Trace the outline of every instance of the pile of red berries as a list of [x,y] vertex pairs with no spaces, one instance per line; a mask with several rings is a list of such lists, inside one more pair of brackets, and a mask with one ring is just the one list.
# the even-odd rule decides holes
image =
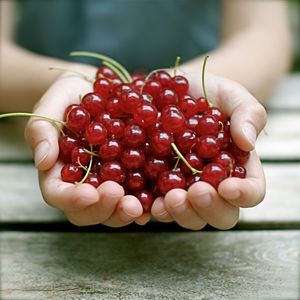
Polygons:
[[220,182],[230,176],[244,178],[247,172],[243,166],[248,159],[249,153],[241,150],[233,142],[230,135],[230,121],[217,107],[213,107],[207,99],[203,97],[197,99],[189,94],[189,82],[184,76],[178,75],[172,76],[164,70],[155,71],[146,77],[141,75],[133,77],[132,82],[124,83],[114,69],[107,66],[101,66],[98,70],[92,91],[82,97],[80,104],[73,104],[66,108],[65,115],[65,121],[66,127],[59,141],[60,151],[60,158],[65,164],[60,172],[63,181],[72,183],[85,182],[97,187],[103,182],[109,180],[115,181],[123,186],[126,193],[135,195],[141,202],[145,212],[150,211],[152,203],[155,197],[166,194],[170,190],[176,188],[186,189],[196,181],[204,181],[217,188]]

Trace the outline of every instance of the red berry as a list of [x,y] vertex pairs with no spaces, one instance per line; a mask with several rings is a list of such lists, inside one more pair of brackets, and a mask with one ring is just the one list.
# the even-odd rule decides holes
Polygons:
[[99,78],[94,82],[93,87],[95,93],[98,94],[105,99],[107,99],[110,94],[111,90],[113,86],[112,82],[108,79],[104,78]]
[[81,147],[76,147],[72,150],[71,155],[71,161],[75,164],[80,164],[84,166],[88,165],[90,161],[91,157],[86,151],[85,148],[80,146]]
[[197,153],[203,158],[212,158],[218,154],[220,150],[220,146],[219,142],[215,137],[211,136],[201,136],[196,143],[195,148]]
[[100,78],[104,77],[110,79],[114,79],[118,78],[114,71],[110,68],[107,66],[100,66],[97,71],[96,78]]
[[181,111],[187,119],[195,115],[198,111],[198,106],[195,100],[190,96],[187,96],[186,94],[186,96],[182,98],[180,102],[179,107]]
[[106,162],[102,167],[100,171],[100,176],[102,181],[112,180],[118,183],[122,183],[124,182],[126,177],[125,174],[125,170],[121,165],[119,162]]
[[145,180],[144,176],[142,172],[137,170],[129,170],[127,173],[126,177],[125,186],[131,191],[135,191],[142,190],[145,186]]
[[218,122],[224,122],[226,121],[226,117],[223,112],[221,112],[218,108],[214,107],[209,108],[206,112],[208,115],[212,115],[216,120]]
[[107,133],[107,131],[103,124],[98,122],[93,122],[86,128],[85,133],[85,137],[89,144],[92,145],[102,145],[106,139]]
[[181,153],[189,153],[196,143],[196,136],[195,132],[189,129],[185,129],[185,130],[175,136],[175,143],[177,146],[177,147]]
[[220,165],[226,170],[227,176],[230,174],[234,166],[235,160],[234,162],[234,158],[229,152],[223,151],[221,151],[218,155],[213,158],[212,162],[216,163]]
[[188,89],[189,89],[189,85],[188,81],[184,76],[178,75],[173,77],[173,88],[178,95],[181,96],[187,93]]
[[105,107],[105,102],[101,96],[97,94],[93,93],[88,93],[83,97],[81,101],[81,105],[87,110],[92,117],[94,117],[100,113],[101,113],[104,111]]
[[107,126],[108,136],[115,139],[119,139],[123,137],[124,136],[125,124],[122,120],[118,119],[112,119],[109,125]]
[[101,184],[101,180],[100,176],[99,176],[96,174],[90,173],[85,180],[84,183],[87,183],[95,187],[96,188]]
[[107,140],[106,140],[102,146],[100,148],[99,154],[101,159],[106,162],[107,161],[116,161],[120,159],[122,154],[123,149],[123,145],[120,141],[111,139]]
[[66,126],[67,124],[68,128],[74,131],[79,132],[84,131],[90,123],[90,115],[86,109],[80,106],[76,106],[78,107],[75,107],[68,113],[66,121]]
[[[185,155],[185,158],[192,167],[197,170],[201,170],[203,166],[204,163],[202,158],[196,153],[192,152]],[[186,164],[182,162],[181,167],[182,165],[182,169],[188,174],[191,174],[191,170],[188,168]]]
[[160,158],[151,157],[147,159],[144,166],[144,172],[147,178],[153,181],[154,181],[158,178],[159,174],[168,169],[168,164],[166,160],[161,158]]
[[219,126],[218,123],[214,117],[210,115],[205,115],[201,118],[200,118],[197,126],[195,129],[196,132],[198,136],[203,136],[203,135],[207,136],[208,135],[212,136],[217,137],[218,133]]
[[165,106],[162,112],[161,118],[161,122],[163,127],[167,132],[172,133],[178,133],[182,132],[185,128],[186,123],[184,115],[181,112],[178,107],[177,107],[173,105],[167,105],[169,106]]
[[204,181],[210,184],[216,189],[217,189],[221,181],[223,181],[227,176],[226,171],[221,165],[214,163],[209,163],[203,168],[201,176],[201,181]]
[[61,177],[64,182],[74,183],[76,182],[80,182],[80,181],[83,177],[83,169],[81,168],[76,164],[68,164],[64,166],[63,167],[61,170]]
[[120,98],[120,102],[122,109],[125,113],[134,113],[138,107],[139,106],[142,104],[143,100],[142,96],[138,93],[135,91],[130,91],[122,94]]
[[162,91],[157,99],[154,97],[156,100],[157,107],[161,110],[166,106],[169,105],[177,105],[179,101],[178,102],[178,98],[174,90],[166,88],[167,89],[162,90]]
[[135,148],[142,146],[144,143],[146,138],[146,134],[144,129],[138,125],[132,124],[133,125],[128,125],[124,130],[124,142],[127,146]]
[[145,156],[143,152],[141,150],[137,149],[127,149],[123,151],[121,159],[122,164],[125,168],[130,169],[137,169],[142,167],[145,161]]
[[158,183],[158,188],[162,194],[165,194],[172,189],[178,188],[185,189],[186,187],[186,182],[185,178],[183,174],[179,172],[168,170],[163,172],[159,175],[157,185]]
[[246,170],[243,166],[237,165],[233,168],[233,170],[231,175],[232,177],[245,178],[247,176],[247,172]]
[[136,198],[137,197],[141,204],[143,208],[143,212],[145,213],[149,213],[151,211],[152,205],[154,201],[154,197],[152,192],[146,190],[142,190],[135,193]]
[[71,161],[71,153],[74,148],[80,145],[80,142],[76,139],[70,136],[66,135],[65,136],[61,136],[59,140],[59,156],[61,160],[65,163],[70,163]]
[[201,97],[197,99],[198,113],[202,114],[206,112],[208,110],[209,106],[207,100],[203,97]]
[[158,112],[155,106],[149,103],[145,103],[137,107],[137,108],[134,114],[134,119],[135,123],[141,126],[146,127],[153,127],[157,121],[158,117]]
[[162,157],[170,155],[172,151],[172,148],[171,143],[173,142],[173,138],[172,135],[164,131],[160,130],[157,130],[151,135],[150,140],[150,145],[154,155],[159,156],[157,157]]

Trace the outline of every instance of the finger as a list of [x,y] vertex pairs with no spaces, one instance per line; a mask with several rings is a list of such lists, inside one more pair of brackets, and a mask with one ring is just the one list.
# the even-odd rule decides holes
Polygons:
[[[40,114],[54,119],[63,120],[64,111],[67,106],[72,103],[77,103],[79,100],[79,95],[87,92],[91,90],[91,84],[85,81],[81,78],[70,74],[66,74],[53,84],[36,105],[34,111],[35,114]],[[40,170],[47,170],[52,167],[57,159],[59,151],[57,139],[59,135],[58,129],[61,125],[54,126],[50,121],[46,121],[32,116],[29,120],[25,129],[25,138],[28,144],[31,148],[33,152],[36,167]]]
[[188,190],[187,198],[190,203],[199,216],[206,222],[212,226],[219,229],[228,229],[233,227],[237,223],[239,215],[239,209],[236,207],[230,204],[221,198],[216,191],[212,186],[204,182],[197,182],[192,185]]
[[230,116],[231,127],[231,135],[238,147],[245,151],[250,151],[254,149],[256,139],[258,135],[266,125],[267,115],[264,107],[243,87],[237,83],[223,78],[219,85],[217,101],[217,106],[228,116]]
[[233,205],[240,207],[252,207],[260,203],[263,199],[265,195],[266,189],[265,178],[264,174],[263,169],[258,156],[255,151],[252,151],[250,155],[249,159],[245,167],[247,171],[247,177],[243,179],[231,177],[221,182],[218,188],[219,195],[225,199],[225,200]]
[[75,211],[81,210],[95,203],[99,200],[99,196],[97,190],[92,186],[88,184],[83,184],[77,185],[61,181],[60,172],[62,167],[61,163],[57,162],[51,169],[47,171],[43,171],[39,172],[39,180],[42,194],[44,199],[49,205],[60,209],[66,211]]
[[111,217],[102,224],[112,227],[120,227],[125,226],[135,221],[138,217],[142,216],[143,212],[143,209],[141,204],[139,200],[135,197],[131,195],[127,195],[121,198],[115,211]]
[[164,199],[166,209],[169,213],[179,225],[185,228],[194,230],[198,230],[203,228],[207,223],[202,219],[199,216],[195,211],[189,202],[186,197],[188,193],[182,189],[173,189],[167,193]]
[[150,213],[143,213],[143,215],[139,217],[135,220],[135,223],[139,225],[145,225],[146,223],[150,221]]
[[118,203],[124,195],[124,189],[118,184],[112,181],[106,181],[99,186],[97,190],[99,194],[99,201],[79,211],[65,211],[65,213],[70,222],[78,226],[85,226],[99,224],[110,218],[110,217],[116,209]]
[[170,215],[165,206],[164,199],[163,197],[158,197],[153,203],[151,210],[151,215],[152,213],[153,217],[157,219],[158,221],[166,223],[174,221],[173,217]]

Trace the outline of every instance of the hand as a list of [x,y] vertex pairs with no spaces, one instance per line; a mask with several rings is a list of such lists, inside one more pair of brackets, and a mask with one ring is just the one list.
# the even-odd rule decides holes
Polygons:
[[[52,206],[63,210],[67,218],[74,224],[81,226],[97,224],[101,223],[108,226],[114,227],[118,227],[126,225],[134,221],[139,224],[145,224],[149,219],[149,214],[143,214],[143,210],[141,205],[137,198],[133,196],[124,196],[124,189],[118,184],[111,181],[104,182],[97,189],[88,184],[76,185],[64,182],[60,179],[60,172],[62,165],[58,160],[59,148],[58,144],[59,132],[57,128],[47,121],[35,118],[31,118],[26,126],[25,135],[27,141],[33,151],[34,155],[35,164],[39,171],[39,178],[41,191],[45,201]],[[78,76],[71,73],[66,73],[59,78],[48,90],[35,107],[34,112],[40,114],[62,120],[65,109],[69,104],[79,102],[79,97],[92,90],[92,85],[88,82]],[[94,76],[96,71],[93,67],[85,67],[83,72]]]
[[[153,204],[151,213],[158,220],[162,222],[170,222],[175,220],[180,226],[190,229],[197,230],[202,228],[207,224],[220,229],[228,229],[233,227],[237,223],[239,215],[239,207],[251,207],[256,205],[261,202],[265,194],[265,182],[263,170],[259,159],[254,149],[255,145],[255,141],[258,135],[264,127],[267,119],[265,110],[261,104],[243,87],[235,82],[207,73],[205,83],[208,96],[211,102],[229,116],[231,121],[231,134],[234,141],[242,150],[251,151],[249,160],[245,166],[248,176],[244,179],[230,177],[221,182],[217,191],[210,185],[204,182],[198,182],[193,184],[187,191],[180,189],[175,189],[168,192],[163,199],[162,197],[156,199]],[[196,97],[203,96],[201,85],[201,74],[191,74],[185,74],[190,83],[190,93]]]

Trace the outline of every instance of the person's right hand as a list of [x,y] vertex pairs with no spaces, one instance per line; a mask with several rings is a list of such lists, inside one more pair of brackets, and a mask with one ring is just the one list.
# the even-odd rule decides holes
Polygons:
[[[31,118],[28,123],[25,130],[25,137],[33,152],[35,165],[39,171],[39,181],[42,194],[45,201],[50,205],[62,210],[71,223],[80,226],[90,225],[102,223],[102,224],[113,227],[119,227],[124,226],[134,221],[139,224],[145,224],[150,218],[149,214],[143,214],[143,208],[139,201],[136,197],[127,195],[125,197],[123,187],[112,181],[107,181],[101,184],[97,189],[88,184],[83,184],[77,185],[69,183],[63,182],[60,175],[62,164],[58,159],[59,152],[58,139],[60,134],[58,129],[49,122],[38,118]],[[92,91],[92,84],[80,77],[72,73],[65,73],[51,86],[41,99],[35,106],[34,113],[40,114],[62,120],[66,107],[72,103],[78,103],[80,96]],[[96,69],[88,66],[82,71],[95,77]]]

